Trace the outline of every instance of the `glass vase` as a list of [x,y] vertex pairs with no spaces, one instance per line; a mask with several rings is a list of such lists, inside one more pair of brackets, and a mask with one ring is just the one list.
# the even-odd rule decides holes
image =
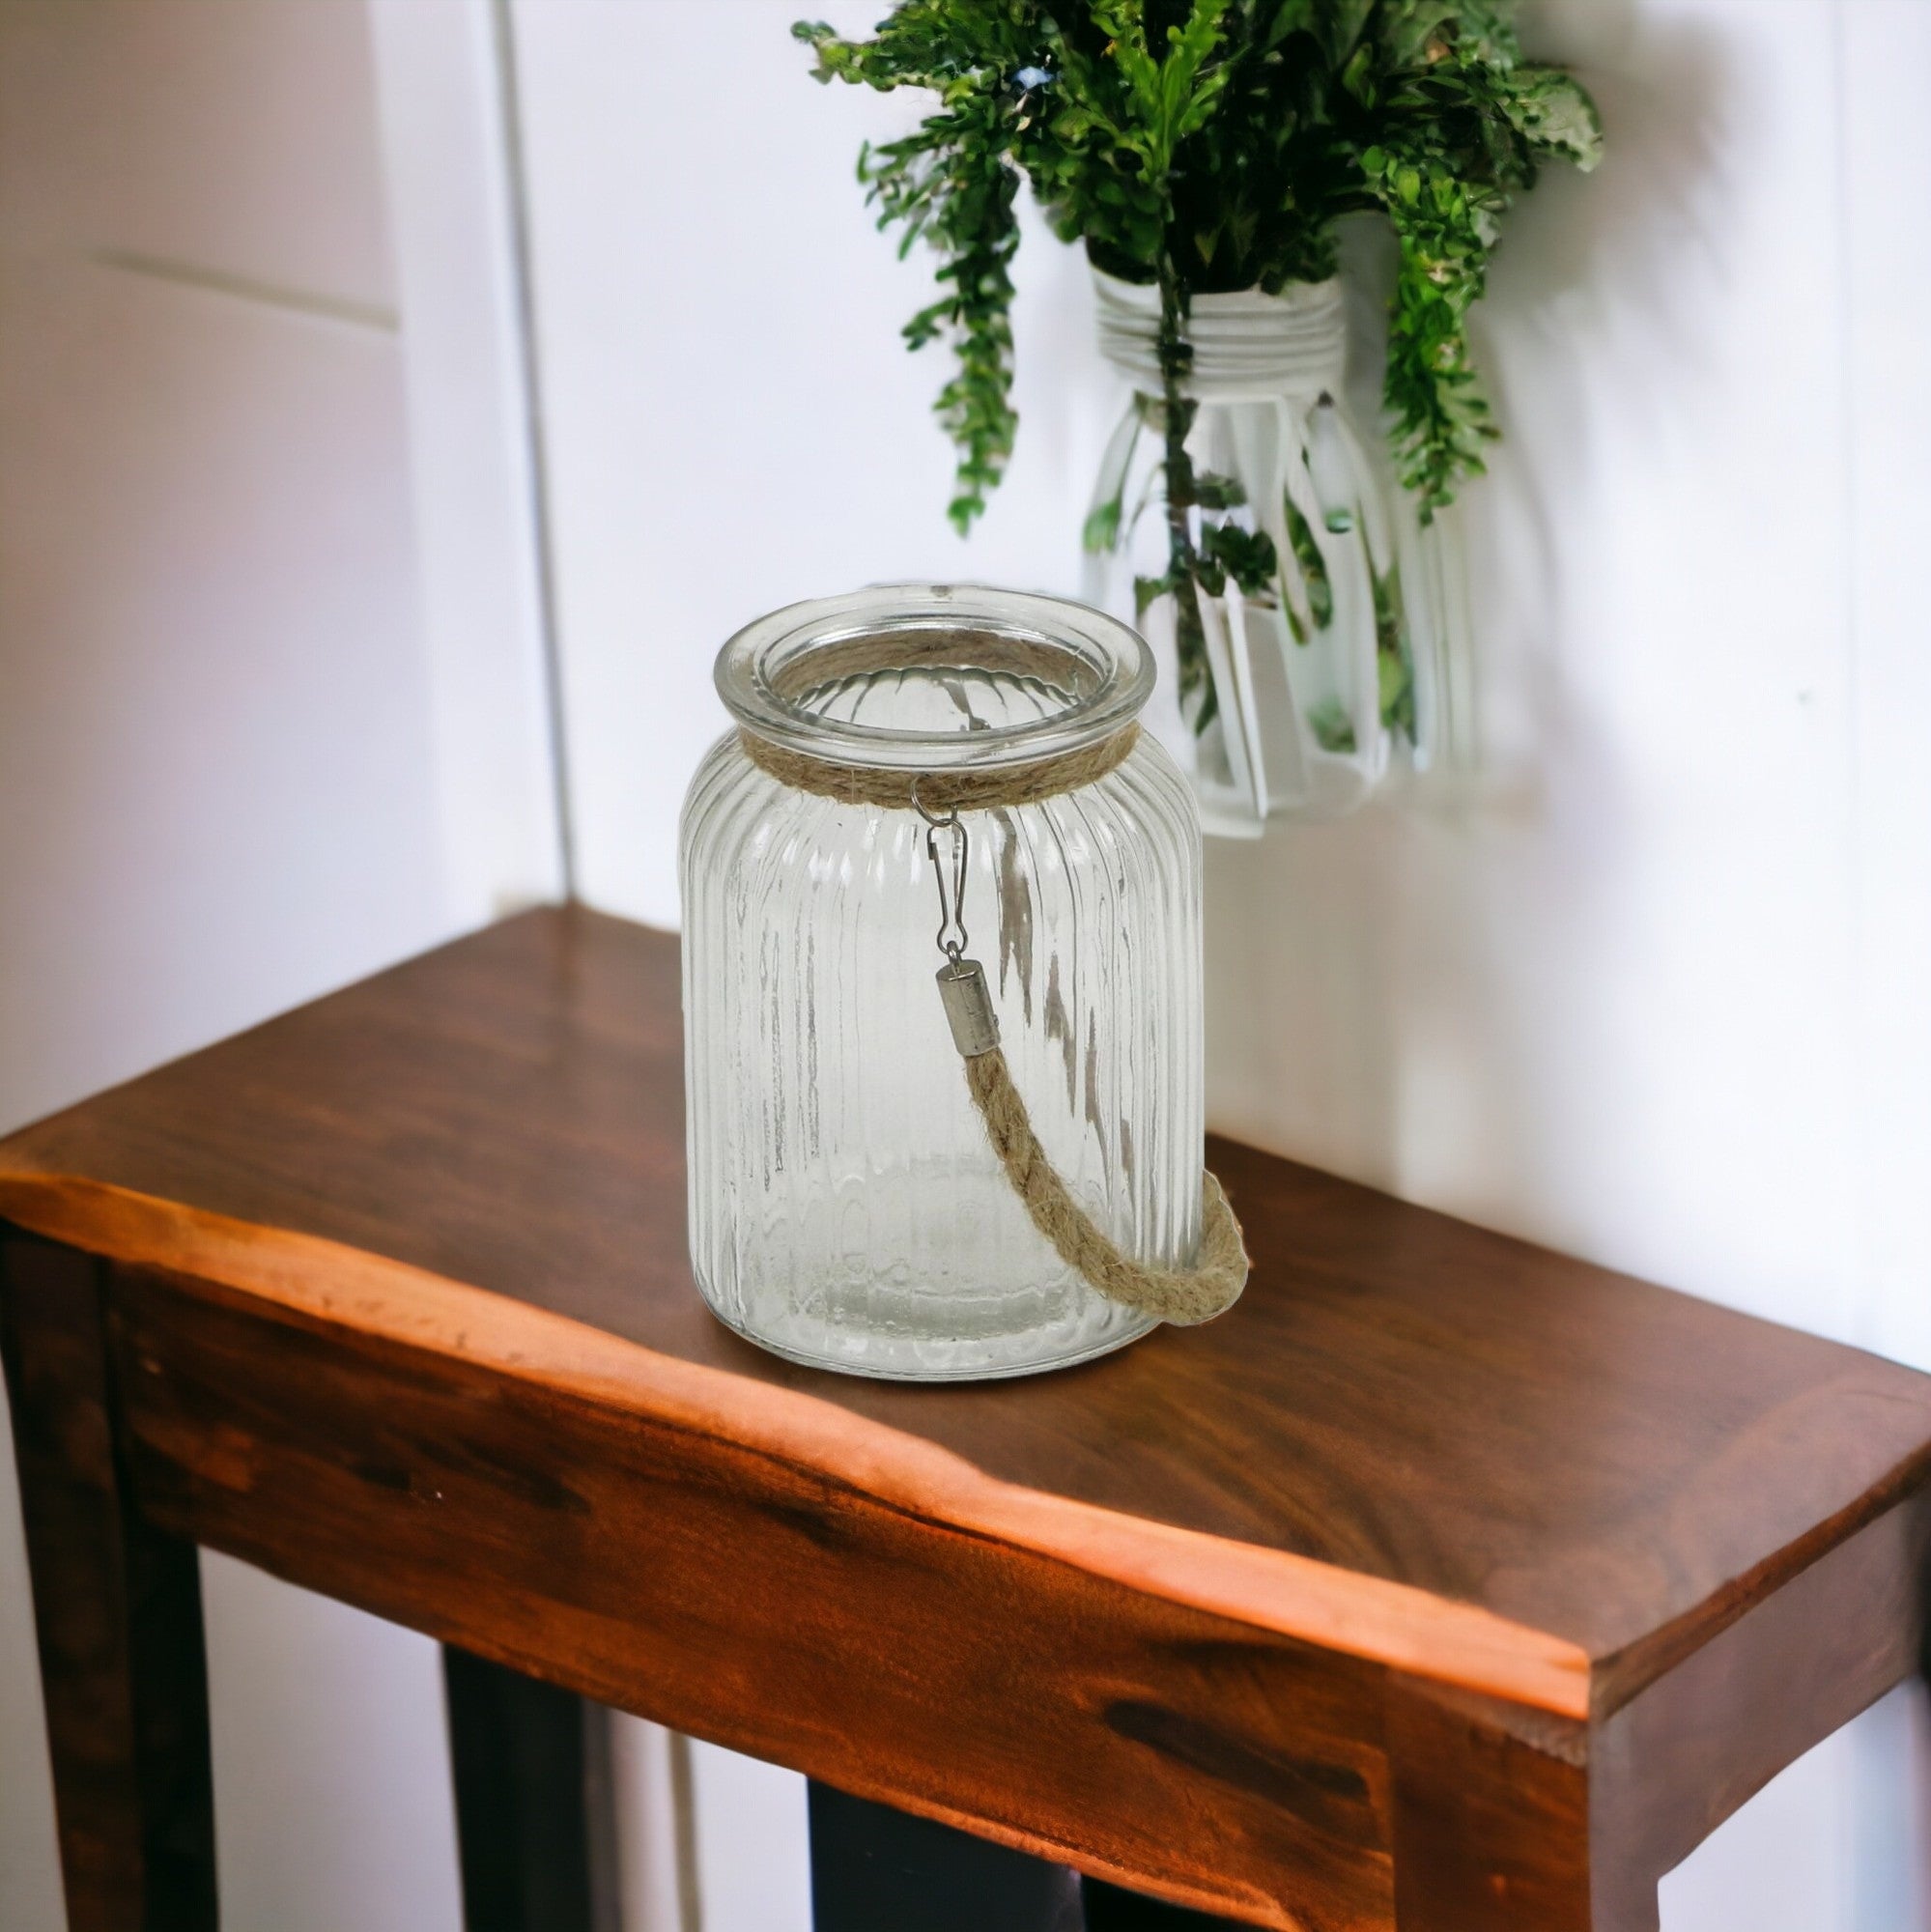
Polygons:
[[1092,603],[1136,619],[1173,666],[1178,702],[1159,720],[1162,736],[1192,776],[1207,831],[1256,837],[1269,815],[1321,820],[1353,810],[1399,773],[1467,765],[1472,755],[1471,694],[1457,557],[1444,523],[1421,524],[1409,494],[1393,483],[1345,402],[1347,323],[1340,280],[1193,297],[1185,331],[1194,355],[1181,391],[1198,406],[1184,441],[1203,501],[1190,515],[1195,545],[1211,551],[1220,526],[1238,534],[1224,554],[1250,559],[1245,588],[1230,571],[1222,594],[1195,588],[1207,661],[1199,668],[1177,664],[1174,595],[1152,591],[1168,568],[1164,409],[1158,351],[1158,291],[1094,271],[1099,349],[1129,390],[1086,515],[1084,593]]
[[[735,724],[703,759],[687,799],[681,838],[691,1243],[697,1287],[721,1321],[791,1359],[866,1375],[930,1379],[1013,1375],[1071,1363],[1120,1347],[1155,1324],[1096,1293],[1062,1261],[1030,1220],[973,1107],[934,978],[941,906],[926,815],[797,790],[747,753],[780,751],[866,773],[1005,774],[1109,741],[1134,724],[1153,685],[1153,660],[1140,636],[1103,613],[1052,599],[964,587],[891,586],[780,611],[733,637],[717,661],[717,686]],[[1054,797],[957,813],[969,837],[951,901],[983,964],[1011,1072],[1047,1155],[1086,1212],[1130,1256],[1165,1266],[1184,1266],[1200,1239],[1203,1137],[1201,843],[1187,781],[1156,741],[1145,733],[1107,775]]]

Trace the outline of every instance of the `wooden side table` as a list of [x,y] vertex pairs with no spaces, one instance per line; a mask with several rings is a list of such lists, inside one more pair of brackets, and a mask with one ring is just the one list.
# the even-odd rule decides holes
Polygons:
[[1299,1932],[1637,1932],[1656,1925],[1656,1880],[1777,1770],[1917,1666],[1925,1620],[1931,1378],[1451,1221],[1235,1145],[1213,1148],[1258,1256],[1252,1288],[1229,1318],[1042,1380],[931,1388],[846,1380],[784,1364],[738,1342],[700,1308],[686,1266],[676,946],[670,938],[572,908],[525,915],[95,1099],[0,1144],[4,1329],[73,1932],[213,1925],[213,1832],[194,1544],[204,1544],[549,1683],[800,1769],[847,1793],[1196,1909]]

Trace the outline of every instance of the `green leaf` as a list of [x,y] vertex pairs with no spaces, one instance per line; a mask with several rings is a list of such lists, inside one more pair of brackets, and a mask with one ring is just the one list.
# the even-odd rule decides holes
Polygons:
[[1308,711],[1307,723],[1321,750],[1337,754],[1352,754],[1357,749],[1356,736],[1351,719],[1338,697],[1330,694]]
[[1373,56],[1371,47],[1362,45],[1349,62],[1341,76],[1343,88],[1364,106],[1373,106],[1375,92]]
[[1137,576],[1133,582],[1136,622],[1144,619],[1149,610],[1163,596],[1170,594],[1174,587],[1170,577],[1163,575],[1158,577]]
[[1272,18],[1267,27],[1262,44],[1266,51],[1277,47],[1292,34],[1308,32],[1313,27],[1317,13],[1316,0],[1280,0]]
[[1510,117],[1539,154],[1567,160],[1583,172],[1592,171],[1602,159],[1604,131],[1596,106],[1584,90],[1569,74],[1550,68],[1518,69],[1515,110]]
[[1324,556],[1308,521],[1291,495],[1283,492],[1284,517],[1292,550],[1304,586],[1309,611],[1317,628],[1325,629],[1331,624],[1333,616],[1333,590]]
[[[1221,524],[1204,527],[1201,544],[1203,558],[1233,581],[1247,598],[1271,603],[1280,563],[1273,542],[1264,531],[1248,530],[1235,524]],[[1221,586],[1212,585],[1217,595]]]
[[1384,727],[1414,745],[1417,733],[1413,657],[1406,623],[1405,606],[1398,565],[1392,565],[1385,574],[1371,573],[1376,628],[1378,708]]
[[1113,550],[1119,539],[1122,514],[1122,493],[1093,506],[1083,526],[1082,537],[1083,550],[1092,554],[1101,554]]
[[1203,509],[1227,510],[1244,505],[1247,499],[1244,488],[1236,478],[1214,472],[1197,471],[1194,479],[1195,500]]
[[1415,711],[1412,668],[1404,657],[1379,652],[1377,659],[1379,710],[1385,727],[1405,737],[1412,744],[1415,739]]

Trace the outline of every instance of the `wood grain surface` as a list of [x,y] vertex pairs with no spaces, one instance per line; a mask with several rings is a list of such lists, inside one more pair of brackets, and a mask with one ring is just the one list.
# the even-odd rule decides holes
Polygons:
[[[1647,1922],[1592,1905],[1590,1824],[1589,1726],[1234,1622],[945,1521],[659,1408],[645,1415],[629,1391],[558,1384],[280,1307],[146,1267],[114,1275],[116,1356],[130,1470],[148,1518],[288,1578],[591,1697],[778,1762],[866,1796],[1175,1901],[1289,1932],[1627,1932]],[[1723,1767],[1752,1746],[1749,1727],[1713,1743]],[[1673,1782],[1641,1764],[1650,1814]]]
[[1198,1331],[1163,1330],[1122,1354],[1046,1378],[939,1389],[862,1382],[766,1357],[708,1318],[691,1282],[685,1246],[680,1026],[675,940],[579,909],[543,909],[490,929],[124,1087],[0,1144],[0,1213],[74,1244],[194,1271],[192,1233],[150,1249],[99,1182],[263,1230],[253,1275],[275,1273],[275,1231],[313,1236],[548,1311],[729,1379],[749,1413],[767,1390],[809,1397],[831,1435],[921,1463],[937,1448],[1022,1494],[1218,1540],[1236,1565],[1251,1551],[1310,1559],[1350,1621],[1394,1599],[1360,1586],[1377,1582],[1487,1616],[1532,1681],[1489,1686],[1574,1713],[1579,1652],[1610,1704],[1923,1481],[1931,1461],[1931,1378],[1525,1245],[1229,1143],[1212,1148],[1257,1256],[1253,1285],[1232,1315]]

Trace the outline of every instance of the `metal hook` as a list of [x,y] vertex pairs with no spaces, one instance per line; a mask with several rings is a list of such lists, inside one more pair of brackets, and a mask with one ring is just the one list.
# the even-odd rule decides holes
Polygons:
[[[963,903],[969,854],[969,836],[955,810],[944,820],[930,820],[926,834],[926,849],[937,878],[941,919],[936,943],[948,958],[956,964],[969,942],[963,919]],[[941,831],[951,833],[951,859],[950,886],[946,867],[937,847]]]
[[[955,804],[942,816],[935,813],[921,799],[920,786],[926,774],[914,775],[910,786],[910,802],[927,825],[926,849],[937,878],[942,918],[936,941],[948,959],[956,964],[969,942],[962,916],[969,849],[968,835]],[[944,830],[952,834],[951,878],[949,887],[945,866],[938,853],[937,835]]]
[[935,827],[949,826],[957,823],[957,808],[953,805],[943,817],[936,814],[923,803],[920,793],[920,787],[927,774],[920,772],[912,777],[909,789],[910,802],[928,826]]

